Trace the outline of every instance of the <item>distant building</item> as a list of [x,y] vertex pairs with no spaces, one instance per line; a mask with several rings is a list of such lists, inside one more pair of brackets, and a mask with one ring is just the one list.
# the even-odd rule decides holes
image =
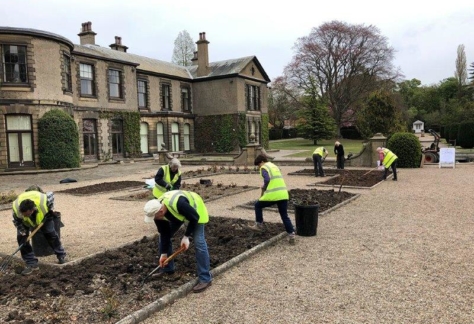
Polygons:
[[424,122],[423,122],[419,120],[418,120],[413,123],[413,129],[414,133],[424,133]]
[[79,34],[80,45],[74,44],[66,38],[46,31],[24,28],[0,27],[0,168],[7,169],[38,167],[38,144],[37,123],[44,113],[52,109],[63,109],[73,117],[78,126],[80,137],[80,152],[84,161],[97,161],[109,156],[118,159],[128,156],[124,146],[124,127],[122,119],[114,116],[117,112],[136,111],[140,113],[141,155],[151,156],[163,147],[170,151],[214,152],[220,124],[224,119],[233,125],[232,131],[240,129],[248,143],[251,133],[260,144],[267,135],[262,133],[262,116],[268,113],[267,104],[267,85],[270,80],[256,57],[252,56],[217,62],[209,62],[208,42],[205,33],[200,33],[192,66],[186,67],[138,55],[127,53],[128,47],[122,44],[121,37],[116,36],[114,43],[107,48],[95,44],[95,35],[90,22],[85,22]]

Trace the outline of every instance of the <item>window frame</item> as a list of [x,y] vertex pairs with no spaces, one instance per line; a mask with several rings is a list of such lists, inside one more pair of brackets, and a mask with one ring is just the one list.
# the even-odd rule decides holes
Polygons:
[[[183,112],[190,112],[192,111],[191,104],[191,91],[190,87],[186,86],[182,86],[181,89],[181,108]],[[183,95],[186,93],[187,96]]]
[[[142,79],[138,79],[137,82],[137,100],[138,108],[141,109],[148,109],[149,106],[148,101],[149,96],[148,95],[148,80]],[[140,92],[140,82],[144,83],[144,92]],[[141,94],[143,97],[144,105],[140,105],[140,98]]]
[[172,110],[171,101],[171,84],[169,83],[162,83],[161,86],[161,100],[162,110],[165,111],[170,111]]
[[65,53],[63,53],[63,63],[64,83],[64,87],[63,91],[66,92],[73,92],[72,83],[72,61],[71,56]]
[[[2,71],[1,70],[2,76],[2,85],[20,86],[29,85],[30,79],[30,71],[28,67],[28,46],[25,44],[16,44],[2,43],[0,46],[1,61]],[[25,67],[23,73],[25,77],[25,81],[18,82],[12,81],[7,81],[7,66],[12,65],[16,65],[17,63],[19,66],[19,71],[21,66]],[[9,47],[9,51],[11,51],[11,47],[24,48],[24,62],[16,63],[6,62],[6,47]],[[20,61],[19,57],[21,53],[17,53],[18,61]],[[17,72],[21,75],[22,73],[21,71]]]
[[[108,89],[109,99],[112,100],[123,100],[124,98],[123,83],[123,71],[117,68],[109,67],[107,70],[107,75]],[[117,86],[115,87],[118,88],[113,90],[118,92],[118,96],[112,95],[112,85]],[[111,76],[111,72],[115,72],[119,74],[115,76]],[[114,80],[114,82],[111,81]],[[114,79],[116,78],[117,80]]]
[[[79,65],[79,77],[80,81],[79,90],[80,88],[79,95],[82,97],[96,97],[96,81],[95,64],[88,62],[80,62]],[[82,75],[83,69],[82,71],[82,66],[88,66],[92,67],[90,72],[92,76],[89,78],[85,76]],[[83,92],[83,82],[84,80],[90,82],[91,94]]]
[[246,91],[247,99],[246,97],[247,110],[254,111],[260,111],[261,109],[261,91],[260,86],[250,84],[246,84]]

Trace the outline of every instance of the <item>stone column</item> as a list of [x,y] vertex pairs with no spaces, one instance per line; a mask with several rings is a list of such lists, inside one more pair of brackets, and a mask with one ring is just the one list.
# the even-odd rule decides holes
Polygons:
[[377,160],[378,162],[379,160],[378,152],[376,150],[377,147],[385,147],[387,138],[383,136],[384,135],[380,133],[376,133],[373,137],[369,139],[370,144],[369,148],[371,155],[370,163],[370,167],[376,168],[377,164]]

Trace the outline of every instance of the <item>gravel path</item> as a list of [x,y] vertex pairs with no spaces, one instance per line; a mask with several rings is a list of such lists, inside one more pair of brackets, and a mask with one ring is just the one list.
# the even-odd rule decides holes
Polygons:
[[[474,214],[470,207],[474,194],[474,164],[462,164],[453,169],[440,169],[433,167],[400,170],[399,182],[387,181],[371,190],[346,190],[361,193],[359,198],[339,209],[319,218],[317,237],[298,237],[295,247],[283,240],[215,278],[211,288],[200,294],[190,294],[147,319],[144,323],[341,323],[472,323],[474,316],[474,265],[472,244],[474,240]],[[143,222],[143,202],[119,201],[108,198],[124,194],[117,192],[84,197],[56,193],[56,209],[61,211],[65,226],[61,233],[63,243],[72,260],[157,232],[155,228]],[[139,180],[153,176],[158,166],[148,162],[132,164],[107,166],[77,172],[78,183],[62,185],[57,182],[71,174],[39,174],[32,178],[25,176],[0,176],[2,191],[6,183],[10,189],[24,190],[30,183],[37,183],[49,192],[108,181]],[[211,215],[250,219],[254,219],[253,211],[234,207],[257,197],[260,190],[254,190],[207,203]],[[16,249],[10,209],[0,213],[0,253],[10,253]],[[215,181],[259,186],[261,181],[258,175],[212,177]],[[289,188],[304,188],[316,179],[300,176],[285,176]],[[264,211],[265,221],[279,222],[278,213]],[[296,166],[283,166],[284,174],[303,168]],[[54,257],[46,257],[41,261],[54,262]],[[197,167],[186,167],[182,170],[189,170]]]

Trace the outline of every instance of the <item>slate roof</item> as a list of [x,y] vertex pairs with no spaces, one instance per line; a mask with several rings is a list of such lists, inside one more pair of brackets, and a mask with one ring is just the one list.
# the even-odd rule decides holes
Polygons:
[[70,47],[71,49],[75,46],[74,45],[70,40],[60,35],[46,31],[29,28],[20,28],[14,27],[0,26],[0,34],[15,34],[32,36],[37,37],[41,37],[45,38],[54,39],[63,43]]
[[96,45],[86,44],[88,45],[75,45],[74,50],[75,53],[89,55],[105,59],[127,63],[131,65],[138,65],[138,69],[156,73],[168,75],[182,78],[191,79],[191,75],[185,67],[171,63],[134,54],[114,50]]

